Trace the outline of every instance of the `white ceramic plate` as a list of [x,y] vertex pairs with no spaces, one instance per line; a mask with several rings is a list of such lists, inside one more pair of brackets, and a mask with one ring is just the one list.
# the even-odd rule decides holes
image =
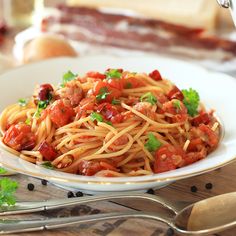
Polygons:
[[123,68],[127,70],[141,72],[148,72],[158,68],[162,75],[176,83],[178,87],[182,89],[191,87],[197,90],[206,106],[216,110],[224,128],[224,134],[218,148],[205,159],[188,166],[175,170],[159,174],[137,177],[119,177],[115,178],[101,177],[89,177],[69,174],[43,168],[27,162],[13,155],[0,148],[0,161],[2,165],[18,172],[34,177],[46,179],[56,184],[62,185],[66,188],[76,188],[87,192],[92,191],[97,191],[101,192],[110,191],[125,191],[144,190],[150,188],[158,188],[176,180],[200,174],[217,168],[233,161],[236,157],[236,107],[234,103],[236,100],[236,80],[224,74],[210,72],[200,67],[183,62],[164,58],[154,57],[146,57],[124,58],[97,55],[75,59],[63,58],[50,60],[21,67],[13,70],[0,76],[0,112],[8,105],[16,102],[20,98],[30,96],[36,84],[47,83],[58,84],[61,80],[63,73],[69,70],[81,74],[91,70],[103,71],[108,68]]

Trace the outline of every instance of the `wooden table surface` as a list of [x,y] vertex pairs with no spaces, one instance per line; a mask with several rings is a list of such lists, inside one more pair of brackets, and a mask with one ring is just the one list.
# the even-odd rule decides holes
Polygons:
[[[155,191],[155,194],[162,197],[173,201],[173,202],[185,200],[186,201],[193,202],[223,193],[231,192],[236,190],[236,162],[235,162],[214,171],[198,176],[178,181],[164,188]],[[173,235],[166,225],[161,223],[149,220],[131,219],[125,220],[115,220],[90,224],[83,224],[73,227],[57,230],[20,234],[23,236],[33,235],[50,236],[54,235],[59,236],[70,236],[74,235],[85,236],[98,236],[141,235],[150,236]],[[77,207],[43,213],[32,215],[16,216],[21,218],[58,217],[73,215],[93,214],[99,212],[124,211],[135,211],[140,210],[159,211],[163,211],[163,209],[155,205],[155,206],[147,202],[139,201],[115,201],[111,202],[106,202],[86,204]],[[43,200],[67,197],[67,191],[59,188],[49,183],[47,186],[43,186],[40,180],[19,174],[11,177],[19,182],[20,186],[17,192],[17,199],[26,201],[35,200]],[[0,53],[11,57],[11,53],[13,44],[13,37],[16,31],[12,31],[6,38],[5,43],[0,46]],[[227,236],[232,235],[236,235],[236,228],[215,235],[223,235]],[[32,183],[36,186],[32,192],[27,189],[27,183]],[[213,187],[210,191],[204,187],[206,183],[212,183]],[[190,191],[191,186],[196,186],[198,190],[194,193]]]

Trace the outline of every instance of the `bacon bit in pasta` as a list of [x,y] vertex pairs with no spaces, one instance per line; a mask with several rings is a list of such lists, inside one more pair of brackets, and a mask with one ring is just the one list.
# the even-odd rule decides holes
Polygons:
[[180,89],[176,86],[173,86],[173,87],[169,92],[167,95],[167,96],[170,100],[175,99],[177,99],[181,101],[184,99],[184,96]]
[[50,144],[45,141],[43,141],[40,145],[38,149],[38,151],[42,154],[43,158],[47,161],[53,161],[58,155],[56,151]]
[[204,112],[200,114],[192,119],[191,122],[194,126],[198,126],[203,123],[203,124],[207,124],[205,125],[209,124],[210,120],[210,115],[208,113]]

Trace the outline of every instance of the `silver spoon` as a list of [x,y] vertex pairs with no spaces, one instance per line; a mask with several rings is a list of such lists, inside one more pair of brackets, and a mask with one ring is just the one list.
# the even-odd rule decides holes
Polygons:
[[98,214],[92,215],[58,218],[31,220],[12,220],[2,219],[0,222],[0,234],[14,233],[36,231],[47,229],[53,229],[76,225],[83,223],[89,223],[97,221],[125,218],[140,218],[156,220],[167,224],[177,232],[187,235],[206,235],[222,231],[230,228],[236,225],[236,191],[231,193],[225,194],[203,200],[186,207],[177,213],[174,218],[170,218],[163,214],[146,212],[130,212],[122,213],[124,212]]

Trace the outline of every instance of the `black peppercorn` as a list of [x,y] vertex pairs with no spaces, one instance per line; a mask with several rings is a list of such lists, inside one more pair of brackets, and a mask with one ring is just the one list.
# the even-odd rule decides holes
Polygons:
[[174,230],[172,228],[168,228],[166,232],[166,236],[173,236],[174,234]]
[[79,191],[77,192],[76,193],[76,197],[82,197],[83,195],[84,194],[80,191]]
[[71,198],[75,197],[73,192],[69,191],[67,194],[68,199],[69,198]]
[[213,188],[213,184],[211,183],[206,183],[205,186],[205,188],[209,190]]
[[191,192],[197,192],[198,190],[196,186],[191,186]]
[[47,184],[47,180],[43,179],[41,180],[41,184],[46,186]]
[[35,184],[29,183],[27,186],[27,187],[29,191],[33,191],[35,186],[33,185]]
[[149,194],[155,194],[155,191],[152,189],[148,189],[147,192]]

